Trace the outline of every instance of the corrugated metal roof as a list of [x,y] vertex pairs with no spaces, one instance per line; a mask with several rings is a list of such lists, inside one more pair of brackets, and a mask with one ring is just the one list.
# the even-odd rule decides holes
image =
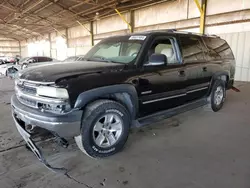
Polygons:
[[152,4],[160,2],[169,1],[169,0],[98,0],[3,0],[0,4],[0,36],[12,38],[19,40],[21,40],[40,36],[42,34],[51,32],[57,30],[63,29],[77,25],[77,20],[83,23],[97,19],[111,14],[115,14],[114,10],[116,7],[120,11],[126,11],[137,8],[143,6]]

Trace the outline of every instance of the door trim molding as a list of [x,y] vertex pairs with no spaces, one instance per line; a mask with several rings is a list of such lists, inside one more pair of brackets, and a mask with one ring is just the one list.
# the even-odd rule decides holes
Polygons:
[[147,104],[156,102],[170,99],[179,97],[186,96],[186,94],[178,94],[180,95],[171,96],[158,99],[151,100],[143,102],[142,104]]
[[201,91],[209,88],[207,87],[209,86],[201,88],[188,91],[187,90],[187,94],[193,93],[199,91]]

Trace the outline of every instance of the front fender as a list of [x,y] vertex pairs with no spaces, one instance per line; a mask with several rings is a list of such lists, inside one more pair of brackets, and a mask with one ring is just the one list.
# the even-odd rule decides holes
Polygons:
[[[132,115],[134,119],[136,115],[138,110],[138,97],[137,92],[134,86],[129,84],[119,84],[121,85],[116,85],[108,86],[97,88],[83,92],[78,96],[74,106],[74,108],[83,109],[89,102],[93,102],[95,100],[105,98],[109,96],[111,99],[113,95],[117,99],[122,100],[122,101],[127,107]],[[122,98],[118,95],[116,94],[122,94]]]

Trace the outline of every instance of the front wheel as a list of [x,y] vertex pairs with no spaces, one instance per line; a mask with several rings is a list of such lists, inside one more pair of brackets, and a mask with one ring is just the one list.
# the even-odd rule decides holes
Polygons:
[[96,158],[100,158],[107,157],[116,153],[122,150],[128,138],[131,121],[130,115],[128,111],[124,106],[117,102],[109,100],[99,100],[87,106],[85,110],[84,116],[82,120],[82,124],[81,135],[75,138],[77,144],[80,149],[87,154],[92,157]]
[[25,63],[21,65],[21,68],[22,70],[28,67],[28,64]]
[[216,80],[213,85],[209,99],[210,104],[213,111],[216,112],[220,110],[223,106],[226,96],[226,92],[225,81],[221,80]]

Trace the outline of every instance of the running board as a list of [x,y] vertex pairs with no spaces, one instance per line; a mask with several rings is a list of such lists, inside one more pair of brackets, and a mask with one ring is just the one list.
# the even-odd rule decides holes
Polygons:
[[177,107],[159,112],[153,114],[145,117],[141,118],[138,119],[133,122],[133,127],[137,127],[138,128],[163,120],[184,112],[189,111],[196,108],[203,106],[207,104],[207,98],[203,98],[203,99],[196,100],[196,101],[185,104]]

